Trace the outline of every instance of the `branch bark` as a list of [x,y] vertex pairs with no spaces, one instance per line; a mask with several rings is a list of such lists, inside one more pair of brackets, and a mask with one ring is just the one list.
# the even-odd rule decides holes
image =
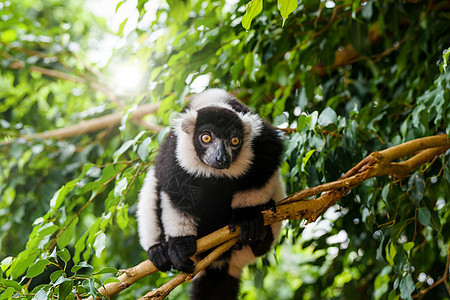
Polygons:
[[[37,133],[32,135],[22,136],[25,138],[37,138],[48,139],[52,138],[61,139],[67,138],[102,129],[115,126],[120,123],[123,116],[122,112],[112,113],[112,114],[81,122],[75,125],[59,129],[52,130],[41,133]],[[154,113],[158,110],[159,106],[158,104],[147,104],[139,107],[132,113],[131,118],[135,119],[139,119],[148,114]],[[160,130],[159,126],[153,124],[155,130]]]
[[[313,222],[331,206],[348,193],[352,188],[361,184],[367,179],[383,175],[387,175],[397,178],[403,178],[414,169],[450,149],[450,141],[447,135],[437,135],[410,141],[379,152],[374,152],[359,163],[336,181],[300,191],[286,198],[277,205],[276,211],[268,210],[263,212],[265,225],[276,223],[288,219],[297,219],[305,218],[309,222]],[[195,274],[209,265],[211,258],[226,251],[235,243],[235,239],[239,234],[239,227],[232,233],[228,227],[224,227],[197,241],[197,254],[218,246],[208,257],[196,264]],[[100,294],[110,297],[118,293],[140,279],[158,271],[149,260],[127,270],[122,270],[118,282],[109,283],[99,289]],[[141,299],[162,299],[167,296],[169,292],[178,285],[187,280],[191,280],[194,275],[180,274],[168,283],[146,295]],[[391,162],[397,159],[412,156],[403,162]],[[320,194],[319,198],[311,200],[306,199]]]

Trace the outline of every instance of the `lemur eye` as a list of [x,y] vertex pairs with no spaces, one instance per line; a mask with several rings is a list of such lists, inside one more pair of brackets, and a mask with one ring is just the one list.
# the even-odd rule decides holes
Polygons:
[[233,137],[231,141],[232,145],[234,146],[238,145],[240,141],[239,138],[235,137]]
[[208,134],[203,134],[201,137],[202,142],[207,143],[209,143],[211,140],[211,136]]

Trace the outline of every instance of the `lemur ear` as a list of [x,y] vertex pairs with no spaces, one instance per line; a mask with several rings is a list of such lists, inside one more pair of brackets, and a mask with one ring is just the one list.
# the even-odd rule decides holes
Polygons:
[[252,131],[252,127],[253,129],[252,123],[247,121],[243,120],[244,134],[247,135],[251,133]]
[[189,134],[193,134],[195,127],[197,115],[194,111],[190,110],[187,110],[181,117],[181,128],[185,133]]
[[195,127],[195,123],[192,123],[191,120],[185,120],[181,122],[181,127],[184,132],[188,134],[192,134],[194,131]]
[[251,134],[255,135],[259,135],[259,131],[261,130],[262,126],[260,118],[255,114],[249,113],[245,113],[247,114],[240,114],[240,116],[244,129],[244,134],[248,135]]

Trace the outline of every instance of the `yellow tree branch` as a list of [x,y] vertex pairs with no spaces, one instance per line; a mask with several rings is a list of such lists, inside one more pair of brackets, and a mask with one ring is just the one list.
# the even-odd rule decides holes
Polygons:
[[[439,135],[413,140],[378,152],[374,152],[359,163],[338,180],[300,191],[286,198],[277,205],[276,211],[268,210],[263,212],[265,225],[276,223],[288,219],[298,219],[305,218],[310,222],[314,221],[330,207],[349,192],[354,187],[361,184],[367,179],[383,175],[387,175],[399,178],[405,177],[408,173],[446,151],[450,148],[450,142],[447,135]],[[151,262],[147,260],[132,268],[123,270],[123,274],[119,276],[119,282],[113,282],[101,287],[99,291],[103,296],[111,297],[140,279],[158,271]],[[220,245],[216,250],[215,255],[219,255],[229,249],[239,234],[239,227],[232,233],[228,227],[224,227],[197,241],[197,254]],[[180,274],[172,281],[145,295],[143,299],[163,299],[174,287],[193,277],[186,274]],[[211,262],[207,261],[196,263],[195,274],[204,268]],[[410,157],[402,162],[391,162],[402,157]],[[321,195],[316,199],[310,200],[306,199],[317,195]]]

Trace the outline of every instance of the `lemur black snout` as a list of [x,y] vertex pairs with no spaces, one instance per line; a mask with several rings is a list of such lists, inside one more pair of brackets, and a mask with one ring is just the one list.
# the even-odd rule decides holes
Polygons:
[[223,142],[222,142],[218,148],[215,160],[218,168],[229,168],[231,161],[229,154],[228,154],[224,145]]

